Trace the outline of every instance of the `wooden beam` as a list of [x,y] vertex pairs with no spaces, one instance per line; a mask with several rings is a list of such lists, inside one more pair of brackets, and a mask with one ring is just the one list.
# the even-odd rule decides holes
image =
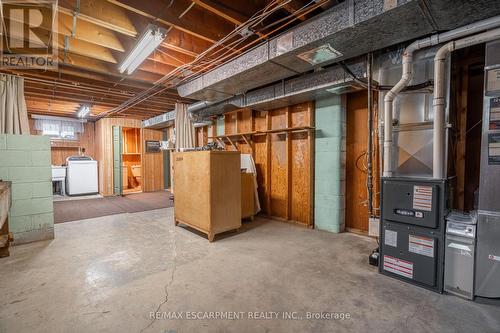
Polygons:
[[197,37],[213,43],[229,33],[234,27],[226,21],[215,16],[207,15],[204,11],[197,8],[192,8],[186,15],[181,18],[178,17],[189,7],[190,2],[185,0],[180,0],[174,1],[172,6],[168,8],[165,7],[165,3],[161,1],[147,1],[125,0],[108,0],[109,3],[123,8],[135,13],[193,35]]
[[[47,89],[35,86],[25,85],[25,96],[34,96],[43,98],[45,96],[49,99],[63,99],[69,101],[73,101],[81,103],[85,103],[85,102],[104,106],[115,107],[126,101],[128,98],[119,98],[94,94],[79,93],[78,91],[73,91],[69,89],[63,89],[55,87],[54,89]],[[150,101],[147,104],[147,109],[160,112],[165,112],[167,109],[175,106],[175,102],[158,104]]]
[[[76,68],[83,69],[93,72],[114,76],[120,78],[125,77],[126,76],[117,72],[116,66],[113,67],[106,63],[95,59],[92,59],[75,54],[70,54],[64,59],[60,59],[59,67],[58,71],[62,70],[61,66],[71,66]],[[131,75],[127,76],[137,80],[149,82],[154,82],[162,77],[161,73],[147,72],[138,70]],[[76,75],[82,75],[85,73],[80,73]],[[143,67],[141,65],[140,69]]]
[[[120,33],[132,37],[136,37],[137,33],[136,28],[124,9],[109,2],[98,0],[85,0],[80,2],[80,8],[78,14],[78,18],[97,25]],[[59,11],[64,14],[72,16],[77,8],[77,0],[59,0]]]
[[[120,40],[113,31],[80,18],[77,18],[76,22],[75,37],[73,38],[98,45],[121,52],[126,52]],[[58,17],[59,24],[58,29],[58,33],[65,36],[72,36],[73,30],[73,18],[66,13],[61,13]]]
[[168,33],[166,38],[162,46],[169,49],[186,54],[186,55],[194,57],[203,52],[211,46],[212,42],[202,39],[180,30],[176,29],[171,29]]
[[[108,89],[108,91],[121,93],[125,92],[133,95],[151,87],[152,85],[146,82],[134,80],[130,77],[128,77],[123,80],[117,80],[113,77],[96,73],[93,73],[91,77],[88,77],[76,75],[69,70],[65,70],[57,72],[38,70],[2,69],[0,72],[16,75],[20,75],[28,78],[32,78],[52,81],[53,84],[62,83],[69,84],[75,86],[83,86],[88,89]],[[161,101],[166,101],[175,100],[191,104],[192,100],[179,97],[177,93],[174,89],[167,89],[151,98]],[[77,72],[81,74],[82,70]]]
[[[63,102],[78,103],[78,105],[85,104],[90,104],[105,107],[107,107],[111,109],[117,107],[120,103],[107,103],[96,100],[87,99],[83,99],[78,97],[70,97],[61,95],[57,96],[48,96],[44,94],[30,92],[26,92],[26,98],[39,101],[54,101]],[[136,105],[130,109],[140,112],[151,114],[161,114],[167,112],[163,109],[156,109],[145,107],[140,107]]]
[[[31,113],[50,114],[57,113],[65,115],[76,115],[77,112],[81,104],[80,103],[59,101],[60,100],[44,100],[31,97],[27,97],[26,100],[28,112]],[[161,114],[162,113],[151,111],[145,111],[141,109],[135,108],[131,108],[125,114],[134,114],[143,118],[146,119],[153,116]],[[94,116],[101,114],[101,113],[109,111],[111,108],[95,105],[92,109],[91,114]]]
[[212,13],[219,16],[232,23],[236,25],[241,25],[249,19],[242,14],[237,12],[232,9],[227,7],[223,4],[210,0],[192,0],[195,4]]
[[[292,0],[283,5],[283,9],[287,11],[289,13],[293,15],[302,21],[306,20],[306,16],[304,15],[295,15],[295,12],[305,6],[308,2],[304,0]],[[281,1],[285,3],[285,0]]]

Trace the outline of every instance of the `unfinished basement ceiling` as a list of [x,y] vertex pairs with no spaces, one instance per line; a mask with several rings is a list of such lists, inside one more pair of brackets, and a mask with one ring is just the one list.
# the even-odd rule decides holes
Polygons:
[[[316,2],[301,0],[284,1],[280,0],[258,0],[238,2],[227,0],[177,0],[173,1],[157,0],[58,0],[58,31],[56,35],[59,54],[58,69],[37,70],[3,69],[6,73],[26,76],[26,95],[29,113],[38,113],[74,116],[80,104],[93,104],[92,116],[108,115],[132,117],[142,119],[161,114],[172,108],[176,101],[191,103],[190,99],[179,97],[175,89],[170,89],[176,84],[194,75],[205,72],[224,62],[229,60],[261,42],[318,14],[339,1],[323,0]],[[168,30],[167,37],[158,49],[130,76],[121,75],[116,69],[135,44],[138,37],[151,22]],[[155,82],[169,74],[168,80],[149,94],[148,98],[131,107],[119,108],[126,101],[144,91],[153,87]],[[267,13],[262,21],[255,21],[250,28],[234,33],[235,28],[242,25],[257,14]],[[43,25],[36,33],[41,40],[48,40],[51,36],[51,31]]]
[[[458,1],[454,0],[404,0],[400,1],[368,0],[353,0],[343,2],[312,19],[256,47],[250,51],[178,87],[179,96],[200,100],[218,101],[242,94],[252,89],[326,65],[436,32],[451,29],[500,14],[500,7],[497,0]],[[319,63],[311,63],[305,60],[307,53],[316,50],[316,57],[324,56]]]

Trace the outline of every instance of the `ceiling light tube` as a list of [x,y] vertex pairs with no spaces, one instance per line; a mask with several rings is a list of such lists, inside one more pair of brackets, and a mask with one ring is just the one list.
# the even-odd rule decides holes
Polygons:
[[80,118],[84,118],[88,116],[90,114],[91,108],[89,105],[82,105],[79,110],[77,114],[77,117]]
[[166,29],[150,24],[145,31],[138,40],[132,51],[128,54],[119,67],[119,72],[123,73],[126,71],[128,75],[132,74],[148,57],[163,41],[166,37],[167,32]]

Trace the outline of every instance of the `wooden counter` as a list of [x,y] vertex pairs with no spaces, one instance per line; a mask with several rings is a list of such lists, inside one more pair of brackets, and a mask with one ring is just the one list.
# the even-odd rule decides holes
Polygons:
[[227,231],[241,228],[241,188],[240,153],[223,151],[197,151],[195,152],[183,152],[174,154],[174,210],[175,225],[183,223],[208,235],[209,242],[213,241],[215,235]]
[[11,182],[4,182],[0,181],[0,258],[9,256],[9,246],[12,239],[9,232],[8,214],[11,206]]

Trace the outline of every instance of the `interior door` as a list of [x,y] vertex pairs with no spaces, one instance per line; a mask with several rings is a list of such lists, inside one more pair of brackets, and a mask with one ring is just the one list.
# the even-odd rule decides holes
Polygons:
[[347,127],[346,150],[346,210],[345,208],[346,227],[352,231],[368,232],[367,184],[366,158],[368,138],[368,115],[367,94],[366,90],[358,93],[349,94],[347,100]]
[[123,183],[122,168],[122,145],[123,139],[122,134],[122,130],[121,126],[113,126],[113,177],[114,191],[114,195],[119,196],[123,195],[123,186],[122,181]]

